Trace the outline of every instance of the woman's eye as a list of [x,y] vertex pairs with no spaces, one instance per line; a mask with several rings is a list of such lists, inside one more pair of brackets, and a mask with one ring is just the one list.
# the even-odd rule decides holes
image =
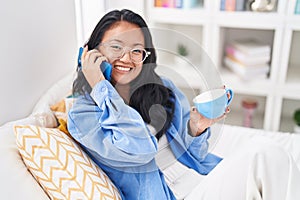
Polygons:
[[122,46],[116,45],[111,45],[110,48],[114,50],[122,50],[124,48]]
[[142,54],[143,50],[139,49],[134,49],[133,48],[132,53],[137,54]]

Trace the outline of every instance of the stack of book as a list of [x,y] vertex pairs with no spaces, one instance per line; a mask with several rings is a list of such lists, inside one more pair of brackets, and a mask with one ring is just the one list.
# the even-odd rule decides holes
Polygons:
[[248,80],[256,78],[267,78],[269,72],[270,66],[269,62],[271,57],[271,46],[262,43],[251,39],[246,40],[242,40],[233,42],[226,46],[226,55],[224,59],[224,64],[231,70],[243,79]]
[[173,8],[192,8],[197,7],[198,3],[199,4],[197,0],[155,0],[154,2],[154,6],[156,7]]

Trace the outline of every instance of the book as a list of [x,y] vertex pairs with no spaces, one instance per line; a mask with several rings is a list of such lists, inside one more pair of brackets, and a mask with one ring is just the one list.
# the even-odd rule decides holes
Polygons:
[[221,0],[220,3],[220,9],[221,11],[225,11],[226,9],[226,0]]
[[175,2],[172,0],[163,0],[163,5],[161,6],[168,8],[174,8],[175,6]]
[[163,5],[163,0],[155,0],[154,2],[154,6],[157,7],[162,7]]
[[242,64],[247,65],[254,65],[265,64],[269,62],[271,57],[270,58],[270,54],[261,54],[254,56],[248,55],[248,54],[243,52],[238,49],[235,48],[231,45],[227,45],[225,49],[226,55],[234,59]]
[[235,10],[238,11],[244,11],[245,9],[245,0],[236,0]]
[[183,6],[183,1],[185,0],[175,0],[175,8],[182,8]]
[[297,0],[295,5],[295,9],[294,13],[296,14],[300,14],[300,0]]
[[171,8],[175,7],[175,2],[172,0],[155,0],[154,2],[154,6],[156,7],[160,7]]
[[235,11],[236,1],[237,0],[226,0],[225,5],[225,10],[228,11]]
[[269,72],[270,67],[268,64],[258,65],[254,67],[251,67],[243,65],[237,62],[236,62],[229,57],[225,56],[224,61],[225,66],[235,73],[240,77],[245,80],[248,80],[260,77],[262,77],[266,78]]
[[234,41],[231,45],[235,48],[244,53],[248,55],[258,56],[259,55],[270,55],[271,51],[271,46],[258,41],[254,39],[246,39],[242,40],[238,40]]

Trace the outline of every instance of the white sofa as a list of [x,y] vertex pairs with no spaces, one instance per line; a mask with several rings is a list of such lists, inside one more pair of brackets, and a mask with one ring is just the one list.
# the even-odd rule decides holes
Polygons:
[[[49,198],[27,169],[23,162],[16,145],[15,136],[13,129],[14,125],[29,125],[27,124],[37,125],[45,127],[53,127],[57,126],[55,117],[50,109],[50,105],[54,104],[66,96],[71,90],[72,82],[74,75],[70,74],[50,88],[46,93],[39,101],[36,105],[32,113],[26,118],[19,120],[10,122],[0,127],[0,156],[1,160],[0,175],[0,193],[1,199],[20,200],[18,199],[29,200],[37,199],[41,200]],[[299,169],[300,169],[300,134],[273,132],[235,126],[224,125],[216,127],[218,131],[221,131],[219,137],[213,138],[214,142],[211,149],[212,152],[223,157],[225,157],[233,152],[239,146],[244,144],[248,140],[253,137],[259,137],[263,136],[272,139],[289,152],[290,152],[296,162]]]

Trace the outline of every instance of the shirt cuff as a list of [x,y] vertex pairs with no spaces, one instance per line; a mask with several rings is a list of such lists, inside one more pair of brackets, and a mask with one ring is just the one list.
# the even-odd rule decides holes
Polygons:
[[[202,142],[208,139],[209,139],[210,135],[210,128],[205,129],[199,136],[193,136],[188,133],[186,137],[187,140],[190,145],[193,142],[201,143]],[[188,130],[190,133],[190,129],[188,124]]]

